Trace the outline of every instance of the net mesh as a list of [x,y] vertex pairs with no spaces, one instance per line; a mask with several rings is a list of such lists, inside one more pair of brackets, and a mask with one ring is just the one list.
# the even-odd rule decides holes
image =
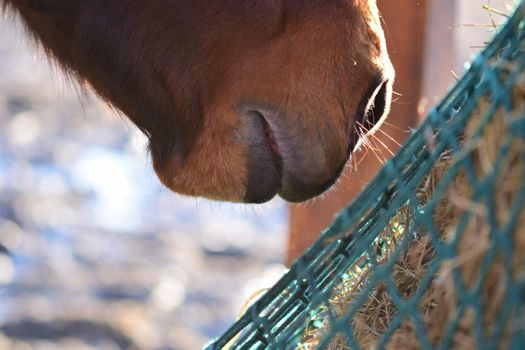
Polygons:
[[316,243],[295,262],[287,274],[245,312],[243,316],[221,337],[208,345],[207,349],[449,349],[520,349],[525,343],[525,21],[525,5],[518,5],[515,13],[439,105],[433,109],[426,120],[413,134],[394,158],[388,161],[373,181],[348,208],[344,209]]

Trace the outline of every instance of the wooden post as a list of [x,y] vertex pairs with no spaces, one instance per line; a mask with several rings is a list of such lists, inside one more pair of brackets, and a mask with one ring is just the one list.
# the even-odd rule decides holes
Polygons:
[[430,106],[435,104],[445,93],[450,86],[455,82],[451,71],[456,69],[455,37],[456,9],[458,4],[458,0],[434,0],[428,2],[427,9],[428,13],[426,38],[428,45],[425,46],[424,69],[424,80],[422,88],[422,96],[425,100],[424,105]]
[[[383,24],[391,58],[396,70],[396,78],[394,89],[396,93],[387,124],[376,134],[387,147],[394,151],[398,148],[395,142],[402,143],[407,135],[407,129],[416,124],[418,117],[417,109],[421,93],[422,82],[427,0],[379,0],[378,4],[383,20]],[[357,159],[364,158],[356,170],[346,171],[335,190],[321,198],[307,204],[291,205],[291,222],[287,260],[288,265],[299,256],[318,236],[322,229],[329,225],[336,213],[342,208],[368,183],[379,168],[381,164],[378,158],[385,159],[391,155],[383,148],[376,156],[369,152],[364,156],[361,152],[354,155]],[[387,134],[398,141],[393,141],[383,134]]]

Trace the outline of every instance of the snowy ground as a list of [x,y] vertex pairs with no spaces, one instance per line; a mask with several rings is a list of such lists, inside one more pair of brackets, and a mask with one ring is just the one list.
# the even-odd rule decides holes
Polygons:
[[271,281],[281,274],[288,221],[286,205],[277,199],[262,208],[222,204],[182,197],[169,192],[160,185],[151,169],[142,136],[125,119],[114,114],[95,98],[83,95],[61,75],[51,69],[43,57],[26,42],[22,30],[6,19],[0,19],[0,349],[126,349],[132,344],[141,349],[198,349],[209,339],[219,335],[234,320],[247,297],[257,289],[271,286]]

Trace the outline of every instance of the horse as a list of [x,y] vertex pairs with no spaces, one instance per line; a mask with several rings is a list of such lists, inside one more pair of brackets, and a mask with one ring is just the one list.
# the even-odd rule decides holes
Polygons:
[[278,195],[289,202],[302,202],[321,194],[336,182],[362,135],[375,130],[387,115],[391,101],[394,71],[388,55],[376,0],[213,0],[0,0],[2,10],[17,14],[26,26],[28,33],[63,70],[83,84],[87,84],[112,107],[127,116],[148,138],[153,167],[162,183],[177,193],[233,202],[262,203]]

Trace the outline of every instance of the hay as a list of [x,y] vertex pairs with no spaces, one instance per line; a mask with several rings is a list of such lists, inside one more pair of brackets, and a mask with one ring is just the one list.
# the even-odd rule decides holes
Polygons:
[[[470,307],[465,311],[453,335],[451,347],[461,349],[477,349],[482,345],[476,343],[476,329],[481,329],[484,337],[489,337],[495,332],[494,325],[506,294],[508,279],[524,278],[525,270],[525,210],[521,210],[512,234],[513,256],[507,257],[498,254],[484,276],[481,268],[487,251],[493,242],[494,232],[490,232],[489,203],[476,202],[473,198],[467,174],[460,170],[455,176],[433,213],[433,218],[441,241],[456,246],[456,256],[445,261],[433,277],[418,306],[421,318],[431,346],[439,345],[458,310],[460,303],[453,271],[460,273],[462,283],[466,289],[480,288],[480,313]],[[514,141],[506,158],[497,160],[497,154],[509,132],[508,127],[509,120],[523,115],[525,98],[525,73],[515,87],[513,97],[514,111],[508,112],[500,107],[478,137],[476,132],[489,107],[490,96],[481,99],[462,135],[461,152],[444,152],[429,174],[420,184],[417,191],[417,199],[424,204],[431,199],[443,175],[454,162],[454,158],[470,154],[473,160],[474,176],[478,179],[483,179],[496,167],[495,162],[501,161],[492,211],[500,229],[508,222],[513,202],[525,176],[522,172],[525,147],[523,140]],[[348,272],[349,277],[334,290],[328,303],[320,308],[304,332],[298,350],[315,349],[330,329],[329,311],[337,318],[344,317],[354,299],[366,285],[372,270],[371,264],[358,261]],[[352,331],[358,344],[364,349],[375,349],[397,311],[386,284],[379,284],[351,320],[351,326],[348,331]],[[425,229],[418,227],[416,235],[405,249],[392,271],[394,281],[401,296],[406,300],[416,292],[435,255],[431,237]],[[380,265],[388,261],[393,255],[408,228],[416,224],[408,207],[402,207],[376,241],[377,251],[376,263]],[[386,349],[421,349],[412,320],[407,319],[397,328],[386,345]],[[337,333],[325,349],[350,349],[343,334]],[[462,236],[456,236],[456,230],[461,218],[467,211],[471,215]],[[525,316],[520,314],[520,324],[506,323],[503,335],[509,335],[514,327],[524,327]],[[503,342],[497,346],[502,349],[509,348],[510,337],[502,336]],[[512,274],[506,273],[505,261],[510,262]],[[508,319],[516,319],[515,310],[511,310]]]

